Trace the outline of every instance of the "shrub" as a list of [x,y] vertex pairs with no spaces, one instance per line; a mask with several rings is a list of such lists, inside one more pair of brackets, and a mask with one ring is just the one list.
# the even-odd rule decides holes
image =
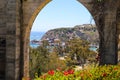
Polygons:
[[48,73],[41,75],[43,76],[37,77],[33,80],[120,80],[120,65],[115,66],[111,65],[104,65],[106,66],[101,66],[97,67],[99,66],[89,67],[86,69],[78,71],[74,71],[73,69],[70,69],[63,71],[58,70],[54,71],[52,70],[48,71]]

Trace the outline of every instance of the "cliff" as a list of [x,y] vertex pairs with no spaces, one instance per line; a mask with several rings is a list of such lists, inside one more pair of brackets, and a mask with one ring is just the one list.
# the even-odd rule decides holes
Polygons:
[[83,25],[77,25],[72,28],[59,28],[50,30],[44,34],[44,35],[41,40],[50,39],[58,39],[63,42],[64,42],[73,38],[79,38],[89,41],[91,43],[93,43],[98,44],[99,40],[99,37],[97,29],[95,25],[85,24]]

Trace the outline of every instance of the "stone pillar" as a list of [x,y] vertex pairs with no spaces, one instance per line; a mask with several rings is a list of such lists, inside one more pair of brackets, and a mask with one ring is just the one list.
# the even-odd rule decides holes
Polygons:
[[19,78],[20,64],[19,66],[20,62],[20,36],[19,38],[20,34],[20,29],[19,31],[20,27],[19,14],[19,5],[18,7],[20,0],[3,0],[6,1],[6,6],[5,10],[6,8],[6,13],[5,15],[7,20],[6,21],[6,63],[5,67],[6,65],[5,70],[5,80],[20,80]]
[[117,43],[118,39],[117,31],[116,18],[117,6],[114,5],[115,1],[109,0],[110,1],[99,2],[97,6],[98,7],[99,7],[97,12],[97,16],[95,17],[97,26],[98,28],[98,30],[100,38],[99,52],[100,58],[100,63],[98,64],[102,65],[109,64],[113,65],[117,64],[117,54],[118,52],[117,47],[118,41]]
[[7,31],[6,36],[6,69],[5,73],[6,71],[5,75],[5,79],[8,80],[15,80],[15,75],[14,77],[15,73],[15,41],[16,43],[15,38],[15,31],[16,33],[15,28],[16,30],[15,25],[16,19],[15,21],[16,16],[15,11],[16,7],[15,6],[16,2],[13,0],[7,1],[9,0],[5,1],[7,2],[6,5],[6,19],[7,17],[6,26],[6,31],[7,29],[6,33]]
[[117,48],[118,43],[117,40],[118,42],[117,26],[117,21],[116,16],[117,18],[117,12],[116,14],[118,6],[120,3],[120,1],[118,0],[100,0],[102,1],[98,0],[77,0],[80,2],[88,9],[93,16],[94,19],[96,23],[96,25],[98,29],[100,41],[100,45],[98,46],[100,46],[99,50],[100,60],[100,65],[109,64],[117,64],[117,58],[118,48],[117,50],[118,46]]
[[6,48],[6,14],[5,16],[6,13],[6,9],[5,11],[6,5],[5,7],[6,1],[5,0],[1,0],[0,3],[0,80],[5,80],[5,62]]

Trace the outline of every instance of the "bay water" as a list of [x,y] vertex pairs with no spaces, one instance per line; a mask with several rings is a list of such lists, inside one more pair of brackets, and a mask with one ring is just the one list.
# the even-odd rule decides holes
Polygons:
[[[45,33],[46,32],[39,32],[31,31],[30,36],[30,41],[34,40],[38,40],[37,41],[41,40],[41,39]],[[30,42],[30,46],[34,48],[40,45],[37,44],[33,44]]]

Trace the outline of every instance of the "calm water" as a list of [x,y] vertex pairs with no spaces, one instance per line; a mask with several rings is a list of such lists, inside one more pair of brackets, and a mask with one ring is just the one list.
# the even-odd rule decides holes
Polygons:
[[[30,41],[33,40],[40,40],[45,33],[46,32],[31,32],[30,37]],[[35,48],[40,45],[37,44],[34,44],[30,43],[30,46],[34,48]]]

